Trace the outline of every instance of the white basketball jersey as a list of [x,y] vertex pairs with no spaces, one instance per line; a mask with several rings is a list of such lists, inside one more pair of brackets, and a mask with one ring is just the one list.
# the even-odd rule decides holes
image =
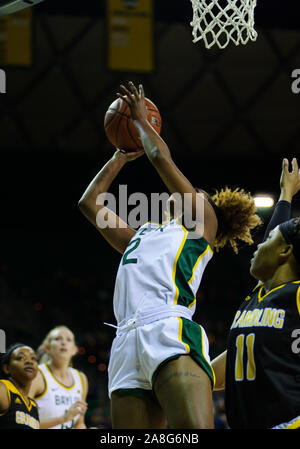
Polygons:
[[168,305],[180,305],[189,308],[194,314],[196,303],[196,295],[206,266],[214,253],[205,238],[190,238],[192,234],[187,230],[175,219],[168,223],[163,225],[147,223],[139,229],[129,243],[122,257],[117,274],[114,295],[114,312],[118,324],[122,321],[131,318],[136,312]]
[[[35,399],[38,406],[40,420],[62,416],[69,407],[78,400],[82,400],[83,390],[84,392],[82,376],[79,371],[73,368],[69,367],[68,370],[69,375],[73,382],[71,387],[66,387],[57,380],[56,380],[47,364],[39,365],[39,369],[42,373],[46,384],[45,390],[43,394]],[[73,420],[57,426],[52,427],[52,429],[62,429],[73,428],[80,415],[78,414]]]

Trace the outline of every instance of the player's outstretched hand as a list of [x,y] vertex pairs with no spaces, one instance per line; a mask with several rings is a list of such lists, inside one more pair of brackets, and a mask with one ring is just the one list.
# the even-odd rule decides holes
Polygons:
[[300,190],[300,173],[297,160],[296,158],[293,158],[292,163],[292,172],[289,171],[289,163],[288,159],[284,158],[282,164],[282,171],[280,181],[281,195],[281,199],[285,199],[288,201],[292,201],[293,196]]
[[147,111],[146,107],[144,90],[142,85],[140,84],[138,90],[132,82],[129,82],[129,87],[127,88],[123,85],[120,86],[122,93],[123,94],[117,93],[117,96],[127,103],[130,109],[131,115],[132,120],[136,120],[140,121],[145,120],[147,121]]
[[119,149],[118,148],[116,152],[115,152],[113,157],[116,158],[120,158],[124,163],[132,161],[140,157],[146,153],[144,152],[146,151],[142,150],[131,152],[126,152]]

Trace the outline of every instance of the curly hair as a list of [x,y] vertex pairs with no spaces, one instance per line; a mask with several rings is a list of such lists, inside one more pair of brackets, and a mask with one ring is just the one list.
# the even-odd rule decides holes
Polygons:
[[256,214],[257,210],[254,200],[250,193],[245,192],[244,189],[236,188],[233,190],[227,187],[215,192],[210,198],[212,200],[218,221],[218,230],[214,245],[217,252],[229,242],[235,253],[238,253],[237,240],[238,239],[250,245],[253,244],[251,230],[262,224],[260,217]]
[[[219,191],[215,189],[215,194],[211,195],[202,189],[195,187],[197,193],[204,193],[208,201],[213,208],[216,214],[218,222],[218,229],[214,244],[214,247],[217,252],[228,243],[230,244],[236,254],[238,253],[237,239],[245,242],[250,245],[254,243],[250,231],[263,223],[260,217],[256,214],[257,210],[254,200],[250,193],[245,192],[244,189],[236,188],[233,190],[226,186]],[[165,211],[165,219],[162,224],[168,223],[171,219],[170,211]]]

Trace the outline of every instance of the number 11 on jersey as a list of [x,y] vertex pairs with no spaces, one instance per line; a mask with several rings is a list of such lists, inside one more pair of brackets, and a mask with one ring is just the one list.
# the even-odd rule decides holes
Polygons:
[[254,348],[255,334],[250,334],[245,338],[245,334],[239,334],[236,339],[236,345],[237,353],[236,351],[235,370],[235,381],[244,381],[244,365],[243,361],[244,351],[244,347],[246,344],[247,358],[246,379],[249,381],[255,380],[256,376],[256,371],[254,357]]

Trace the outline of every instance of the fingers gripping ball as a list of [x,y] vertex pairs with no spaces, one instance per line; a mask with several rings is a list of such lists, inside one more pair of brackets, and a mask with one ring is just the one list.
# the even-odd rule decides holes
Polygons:
[[[130,116],[130,108],[123,100],[119,98],[110,105],[105,115],[104,122],[104,128],[108,139],[113,146],[127,152],[139,151],[139,150],[143,149],[142,143],[137,130]],[[148,121],[159,135],[161,131],[161,118],[159,110],[149,99],[145,98],[146,105],[148,116]]]

